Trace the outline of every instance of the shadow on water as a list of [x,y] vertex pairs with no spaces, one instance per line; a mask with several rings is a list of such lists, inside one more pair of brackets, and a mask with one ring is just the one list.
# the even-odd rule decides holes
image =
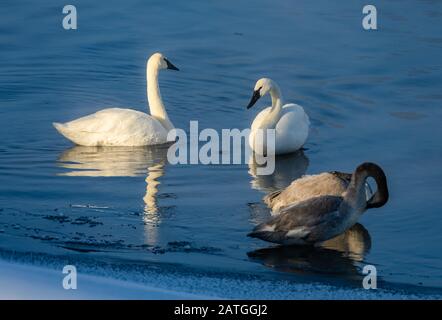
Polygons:
[[303,274],[308,273],[341,275],[345,277],[351,277],[360,275],[359,263],[363,262],[365,255],[370,251],[371,245],[371,238],[368,231],[360,224],[358,223],[344,233],[336,237],[325,242],[320,247],[300,246],[276,246],[260,249],[247,253],[248,257],[253,261],[261,263],[266,267],[277,271],[290,273]]
[[155,244],[158,231],[158,227],[161,222],[160,208],[158,205],[158,195],[160,182],[160,178],[164,176],[167,162],[167,155],[168,145],[160,145],[158,146],[134,147],[97,147],[75,146],[63,152],[58,158],[57,162],[60,167],[70,170],[59,174],[59,175],[73,177],[132,177],[145,176],[146,188],[143,198],[144,204],[144,212],[143,219],[147,244]]
[[[258,165],[252,155],[249,161],[249,173],[251,177],[251,187],[264,193],[269,193],[286,187],[291,184],[292,181],[299,178],[305,174],[309,164],[309,160],[302,150],[298,151],[290,154],[276,156],[275,161],[275,171],[270,175],[258,175],[257,172]],[[262,202],[249,203],[250,217],[254,224],[260,223],[268,219],[269,215],[269,208]]]
[[286,187],[294,180],[305,174],[309,165],[309,160],[302,150],[299,151],[285,155],[276,156],[275,161],[275,169],[272,175],[258,175],[257,172],[258,165],[252,155],[249,161],[249,173],[252,178],[251,184],[253,188],[265,192],[272,192]]

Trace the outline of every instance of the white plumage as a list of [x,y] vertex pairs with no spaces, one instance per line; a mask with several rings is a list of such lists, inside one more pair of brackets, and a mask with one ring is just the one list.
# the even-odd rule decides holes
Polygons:
[[247,108],[252,107],[258,99],[268,93],[270,93],[272,100],[272,106],[264,109],[256,116],[251,126],[251,132],[249,138],[249,145],[254,152],[261,154],[267,150],[267,142],[265,136],[265,129],[275,129],[275,154],[284,154],[293,152],[300,149],[306,142],[309,132],[310,121],[302,106],[292,103],[283,105],[281,92],[277,84],[272,79],[264,78],[257,81],[254,91],[254,94]]
[[162,144],[167,142],[166,138],[168,133],[158,120],[145,113],[130,109],[112,108],[108,108],[64,124],[54,123],[55,128],[64,136],[76,144],[84,146],[138,146]]
[[158,85],[158,73],[160,69],[167,69],[178,70],[161,53],[155,53],[148,59],[146,72],[147,78],[147,92],[150,110],[150,115],[136,110],[119,108],[108,108],[66,123],[55,123],[53,124],[57,131],[77,145],[90,146],[139,146],[163,144],[167,142],[167,133],[174,127],[169,119],[163,103],[161,97]]

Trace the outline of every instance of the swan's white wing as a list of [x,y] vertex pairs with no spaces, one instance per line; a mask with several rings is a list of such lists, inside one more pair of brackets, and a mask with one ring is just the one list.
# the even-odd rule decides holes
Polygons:
[[310,121],[308,116],[302,107],[296,104],[285,104],[282,109],[282,115],[276,126],[276,149],[278,154],[293,152],[301,148],[306,142],[309,132]]
[[[276,126],[276,154],[281,154],[293,152],[301,148],[306,141],[308,136],[310,123],[309,118],[302,107],[296,104],[285,104],[282,109],[282,115]],[[270,111],[272,107],[267,107],[258,114],[254,120],[251,127],[251,134],[249,140],[249,144],[254,150],[262,150],[262,138],[255,141],[256,137],[253,131],[260,127],[266,116]],[[256,148],[252,147],[254,144]]]
[[91,133],[100,133],[120,131],[124,131],[128,130],[128,125],[135,124],[141,120],[145,120],[147,115],[150,118],[147,114],[131,109],[109,108],[108,109],[104,109],[97,112],[77,119],[64,124],[68,129],[73,130]]
[[283,130],[287,129],[286,125],[291,125],[298,124],[306,126],[310,126],[310,121],[308,116],[303,107],[297,104],[285,104],[282,108],[282,115],[277,125],[277,129]]
[[54,124],[57,130],[70,140],[77,144],[87,146],[134,146],[160,144],[166,142],[167,132],[158,120],[147,114],[137,111],[129,109],[113,108],[109,108],[81,118],[62,124]]

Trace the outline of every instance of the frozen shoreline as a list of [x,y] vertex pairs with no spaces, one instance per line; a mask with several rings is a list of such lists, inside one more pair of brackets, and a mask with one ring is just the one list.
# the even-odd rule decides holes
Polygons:
[[0,299],[203,299],[206,297],[191,294],[166,290],[139,284],[133,282],[120,280],[87,274],[78,273],[78,288],[75,290],[65,290],[62,285],[62,281],[64,276],[61,271],[29,265],[0,261]]
[[[423,299],[442,298],[437,295],[420,295],[392,292],[380,289],[373,291],[351,288],[341,288],[316,283],[308,284],[287,284],[281,287],[281,283],[275,284],[269,281],[261,281],[250,279],[219,279],[208,276],[204,277],[174,274],[158,275],[152,274],[139,283],[132,280],[122,280],[112,276],[95,275],[88,272],[78,272],[78,288],[74,290],[65,290],[62,285],[64,275],[61,270],[0,260],[0,299]],[[199,287],[201,293],[196,293]]]

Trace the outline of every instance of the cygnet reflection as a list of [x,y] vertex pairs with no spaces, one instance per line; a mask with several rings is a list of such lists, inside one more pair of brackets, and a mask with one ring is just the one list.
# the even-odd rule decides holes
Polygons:
[[262,264],[267,267],[280,271],[295,273],[303,273],[307,272],[331,274],[358,275],[360,274],[358,263],[362,262],[365,256],[369,251],[371,247],[371,238],[367,230],[360,224],[358,223],[344,233],[315,247],[311,246],[275,246],[256,250],[248,253],[249,258]]

